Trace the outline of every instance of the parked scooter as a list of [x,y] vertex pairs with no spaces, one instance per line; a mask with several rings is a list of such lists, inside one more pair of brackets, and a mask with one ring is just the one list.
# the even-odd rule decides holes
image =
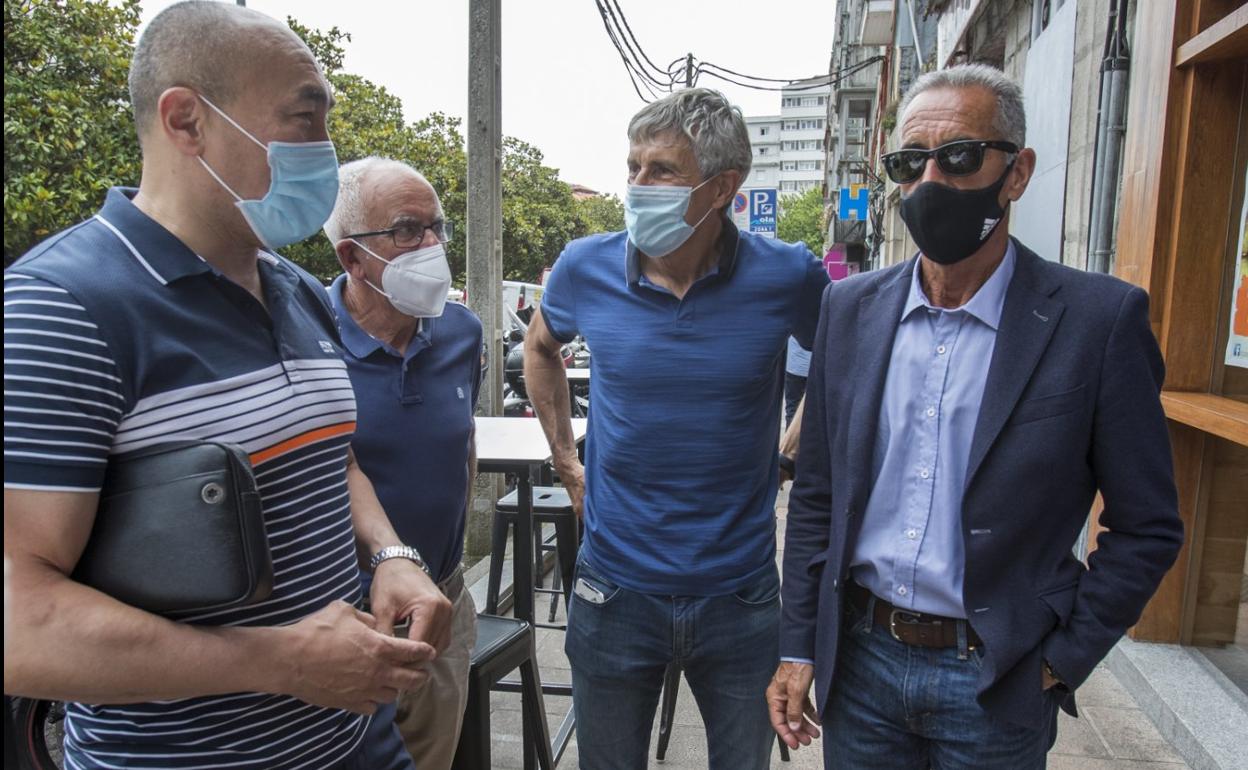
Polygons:
[[[504,416],[535,417],[528,395],[524,378],[524,339],[527,332],[527,324],[517,315],[507,308],[511,327],[504,337],[504,381],[503,394]],[[560,348],[565,368],[589,368],[590,362],[589,348],[580,336]],[[571,409],[573,417],[584,417],[588,416],[589,396],[587,383],[576,383],[571,386]]]

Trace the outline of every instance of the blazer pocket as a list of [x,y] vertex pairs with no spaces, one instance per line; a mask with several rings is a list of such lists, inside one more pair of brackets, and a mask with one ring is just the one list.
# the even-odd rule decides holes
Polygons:
[[1083,404],[1085,385],[1081,385],[1073,389],[1059,393],[1040,396],[1027,399],[1019,403],[1013,411],[1008,424],[1016,425],[1062,415],[1076,410]]
[[1060,625],[1064,627],[1068,624],[1072,614],[1078,586],[1078,581],[1067,585],[1048,590],[1038,595],[1039,600],[1043,602],[1057,617]]
[[828,559],[828,555],[827,551],[822,551],[810,559],[807,564],[806,570],[809,575],[814,575],[821,569]]

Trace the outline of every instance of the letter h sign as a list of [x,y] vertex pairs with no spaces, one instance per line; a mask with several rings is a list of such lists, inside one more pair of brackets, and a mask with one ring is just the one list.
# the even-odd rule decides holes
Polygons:
[[840,189],[838,218],[841,220],[864,221],[868,220],[869,187],[864,184],[854,184]]

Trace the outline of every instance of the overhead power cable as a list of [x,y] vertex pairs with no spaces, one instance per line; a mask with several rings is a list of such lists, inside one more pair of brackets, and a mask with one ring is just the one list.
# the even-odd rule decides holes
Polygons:
[[627,20],[618,0],[594,0],[609,39],[619,55],[637,95],[647,103],[682,86],[694,86],[702,74],[742,87],[765,91],[801,91],[823,89],[836,84],[855,73],[882,60],[882,56],[873,57],[851,66],[814,77],[800,78],[777,78],[748,75],[711,62],[698,60],[691,54],[675,59],[665,68],[659,67],[645,51]]

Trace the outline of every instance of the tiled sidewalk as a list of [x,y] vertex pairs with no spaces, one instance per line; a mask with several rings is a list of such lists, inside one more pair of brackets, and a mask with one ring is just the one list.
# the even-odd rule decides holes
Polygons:
[[[1079,691],[1080,719],[1074,719],[1063,713],[1059,715],[1059,736],[1047,763],[1050,770],[1182,770],[1188,768],[1110,672],[1102,666]],[[687,685],[682,684],[667,758],[662,764],[652,759],[657,740],[657,718],[651,741],[651,767],[678,770],[703,770],[707,767],[705,729]],[[520,743],[521,727],[519,695],[492,694],[493,768],[523,768]],[[538,655],[543,681],[570,682],[570,671],[562,649],[563,635],[559,631],[538,630]],[[773,751],[772,767],[799,770],[822,768],[821,748],[817,744],[793,753],[791,763],[781,763],[777,752]],[[553,735],[570,705],[569,698],[547,697],[546,708]],[[787,491],[782,491],[777,506],[779,543],[783,545],[784,517],[787,512]],[[560,762],[560,767],[578,767],[575,737]],[[538,606],[543,614],[548,605],[543,600]]]

